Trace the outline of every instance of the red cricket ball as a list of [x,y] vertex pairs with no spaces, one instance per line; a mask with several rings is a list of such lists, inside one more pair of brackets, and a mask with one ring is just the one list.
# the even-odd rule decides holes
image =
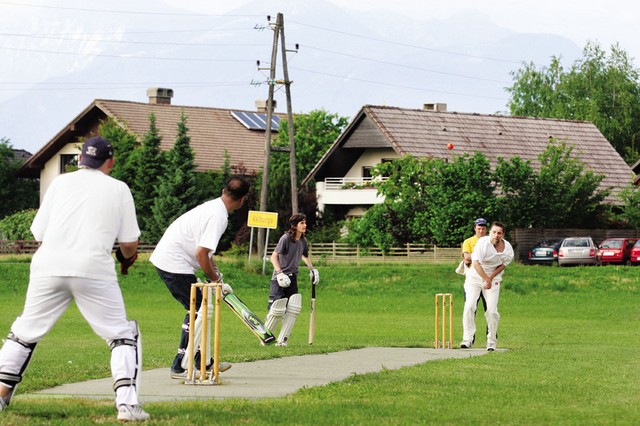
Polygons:
[[450,143],[447,145],[447,149],[450,150],[452,150],[454,148],[454,144]]

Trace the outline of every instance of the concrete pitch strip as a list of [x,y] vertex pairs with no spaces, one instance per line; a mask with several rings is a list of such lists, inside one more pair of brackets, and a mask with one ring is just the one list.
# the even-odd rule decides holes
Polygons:
[[[345,379],[353,375],[397,369],[430,361],[455,358],[459,359],[487,354],[486,349],[462,349],[390,348],[375,347],[323,354],[294,356],[251,362],[235,363],[231,369],[220,375],[220,384],[211,386],[199,385],[184,385],[182,380],[171,379],[169,367],[143,371],[140,392],[140,402],[176,401],[236,398],[254,399],[269,398],[279,398],[291,394],[304,387],[320,386]],[[54,388],[35,392],[37,396],[64,397],[82,397],[100,399],[113,399],[114,395],[111,377],[83,382],[63,385]],[[24,397],[34,396],[25,393]]]

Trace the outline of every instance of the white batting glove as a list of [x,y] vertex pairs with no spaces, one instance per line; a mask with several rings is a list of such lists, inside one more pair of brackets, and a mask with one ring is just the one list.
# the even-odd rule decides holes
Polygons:
[[277,281],[279,285],[279,286],[285,288],[290,286],[291,282],[290,277],[287,275],[281,272],[279,272],[276,276]]
[[216,272],[218,276],[218,279],[214,281],[212,277],[212,282],[216,283],[220,283],[223,282],[223,275],[217,267],[215,269],[214,267],[214,272]]
[[313,285],[314,283],[314,285],[319,283],[319,272],[317,269],[313,268],[311,269],[310,270],[310,278]]
[[231,286],[225,283],[223,283],[222,286],[222,291],[223,295],[232,294],[233,294],[233,290]]

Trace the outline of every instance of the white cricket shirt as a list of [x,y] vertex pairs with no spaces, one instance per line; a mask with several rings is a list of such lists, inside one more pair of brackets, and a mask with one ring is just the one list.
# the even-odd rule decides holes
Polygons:
[[112,250],[115,241],[133,242],[138,240],[140,232],[137,222],[133,197],[127,185],[95,169],[80,169],[80,170],[58,176],[50,185],[30,229],[36,240],[43,242],[31,260],[31,276],[61,276],[82,277],[103,280],[117,280]]
[[192,274],[200,267],[195,255],[198,246],[210,249],[210,255],[215,252],[220,239],[227,227],[228,221],[228,212],[221,198],[217,198],[200,205],[185,213],[175,220],[166,230],[151,256],[149,261],[156,267],[167,272],[179,274]]

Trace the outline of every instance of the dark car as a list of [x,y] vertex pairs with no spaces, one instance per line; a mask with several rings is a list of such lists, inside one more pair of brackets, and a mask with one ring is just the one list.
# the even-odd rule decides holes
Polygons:
[[637,238],[610,238],[601,242],[598,248],[596,259],[597,265],[614,263],[631,265],[631,253],[634,246],[638,240]]
[[559,248],[562,242],[562,239],[552,239],[538,242],[529,252],[528,257],[529,262],[533,264],[551,264],[555,261],[557,261]]

